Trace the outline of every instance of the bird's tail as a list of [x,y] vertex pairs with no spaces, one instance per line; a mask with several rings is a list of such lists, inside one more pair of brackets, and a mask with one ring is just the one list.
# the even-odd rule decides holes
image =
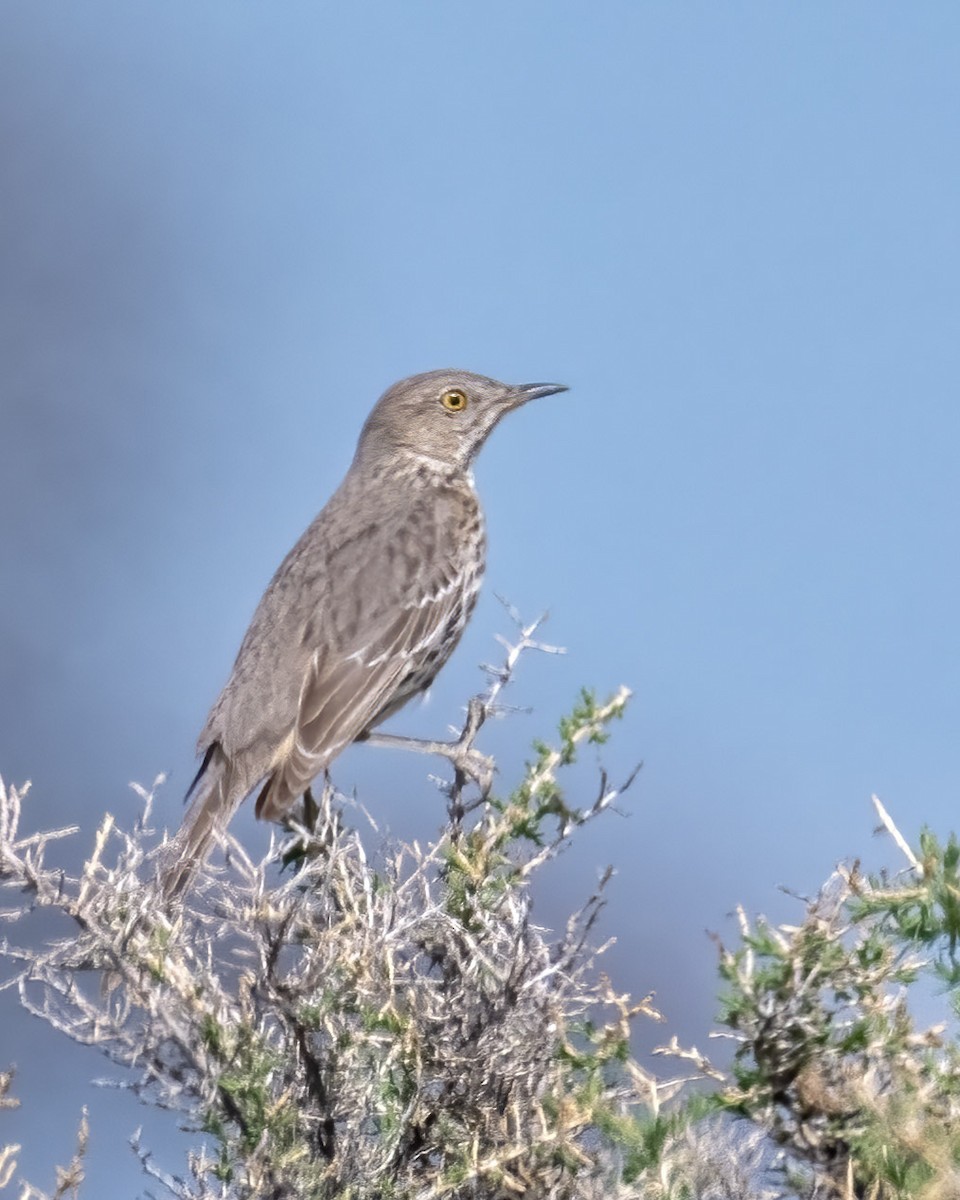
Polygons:
[[195,791],[178,833],[164,849],[159,871],[159,885],[163,903],[173,901],[189,887],[197,871],[206,860],[219,834],[223,832],[244,794],[237,795],[233,770],[218,743],[213,743],[208,749],[201,766],[187,793],[188,800]]

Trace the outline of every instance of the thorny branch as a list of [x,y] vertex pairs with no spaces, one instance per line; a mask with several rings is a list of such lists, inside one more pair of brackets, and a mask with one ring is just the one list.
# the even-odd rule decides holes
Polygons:
[[[132,1073],[120,1084],[151,1104],[178,1111],[207,1135],[207,1147],[191,1158],[189,1184],[159,1170],[136,1141],[143,1167],[174,1196],[192,1200],[301,1197],[452,1196],[494,1197],[531,1191],[548,1198],[638,1195],[622,1176],[623,1151],[606,1131],[659,1086],[653,1078],[612,1067],[622,1059],[630,1019],[654,1013],[650,1005],[629,1006],[595,971],[592,938],[609,872],[557,942],[530,920],[529,878],[534,867],[556,852],[576,821],[560,796],[557,776],[584,740],[600,741],[605,724],[621,712],[628,694],[623,688],[609,704],[583,703],[564,728],[559,751],[540,748],[521,785],[506,801],[489,798],[470,825],[464,810],[432,846],[380,847],[373,860],[343,814],[351,803],[328,785],[296,831],[296,853],[284,846],[256,864],[231,835],[223,838],[227,867],[205,866],[190,906],[171,916],[156,904],[151,792],[141,791],[144,815],[130,833],[105,816],[84,871],[74,880],[46,862],[52,845],[69,831],[20,835],[23,791],[0,792],[0,881],[17,899],[3,915],[12,925],[38,907],[59,909],[75,921],[76,937],[34,951],[5,942],[2,947],[23,1007],[75,1041],[92,1045]],[[535,623],[522,627],[486,692],[470,705],[461,740],[468,752],[525,650],[537,648]],[[281,851],[298,863],[298,871],[273,886],[267,880]],[[617,793],[604,779],[588,816],[605,809]],[[550,815],[558,818],[558,832],[548,839],[539,828]]]

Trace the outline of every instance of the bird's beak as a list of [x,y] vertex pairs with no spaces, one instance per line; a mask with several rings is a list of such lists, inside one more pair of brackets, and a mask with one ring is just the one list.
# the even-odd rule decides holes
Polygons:
[[518,395],[518,402],[523,403],[532,400],[567,391],[567,385],[548,383],[534,383],[518,386],[515,390]]

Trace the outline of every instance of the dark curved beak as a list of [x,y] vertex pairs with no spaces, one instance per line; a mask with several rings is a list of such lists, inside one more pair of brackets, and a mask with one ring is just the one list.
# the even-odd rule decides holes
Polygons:
[[532,383],[534,384],[519,385],[516,390],[522,398],[523,402],[567,391],[569,387],[565,385],[550,383]]

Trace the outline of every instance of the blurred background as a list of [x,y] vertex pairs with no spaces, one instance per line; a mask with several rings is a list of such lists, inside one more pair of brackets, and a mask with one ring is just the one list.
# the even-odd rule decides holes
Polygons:
[[[617,937],[603,964],[619,989],[654,993],[668,1024],[637,1029],[640,1054],[673,1033],[708,1050],[718,988],[710,930],[733,940],[735,904],[789,921],[800,909],[778,886],[811,893],[843,857],[900,865],[891,846],[872,840],[871,791],[879,793],[907,835],[952,827],[960,779],[960,569],[957,558],[960,331],[960,9],[952,3],[823,5],[511,2],[358,5],[7,0],[0,13],[0,447],[0,773],[9,784],[32,780],[27,826],[80,825],[61,860],[76,867],[105,810],[129,824],[140,809],[129,783],[168,773],[154,812],[159,826],[178,823],[196,737],[272,570],[344,474],[366,412],[386,385],[412,372],[454,365],[512,381],[562,380],[572,391],[527,407],[498,429],[476,469],[491,537],[486,592],[466,637],[425,703],[391,722],[395,731],[441,735],[502,654],[494,636],[513,632],[497,591],[529,618],[550,610],[542,635],[569,653],[526,657],[506,698],[526,712],[483,732],[509,788],[536,737],[549,737],[584,683],[605,694],[627,683],[635,700],[601,757],[614,779],[645,763],[619,811],[583,830],[538,885],[536,919],[555,928],[585,899],[605,865],[617,867],[600,935]],[[88,1194],[103,1200],[141,1195],[148,1186],[125,1142],[138,1120],[164,1168],[183,1169],[176,1125],[90,1083],[112,1069],[20,1013],[11,992],[0,995],[0,1067],[16,1062],[21,1111],[4,1115],[0,1141],[22,1141],[21,1171],[46,1188],[70,1153],[81,1104],[92,1106]],[[333,771],[393,837],[428,839],[444,810],[420,757],[355,746]],[[599,756],[585,754],[569,799],[592,800]],[[234,827],[255,853],[269,833],[245,811]]]

